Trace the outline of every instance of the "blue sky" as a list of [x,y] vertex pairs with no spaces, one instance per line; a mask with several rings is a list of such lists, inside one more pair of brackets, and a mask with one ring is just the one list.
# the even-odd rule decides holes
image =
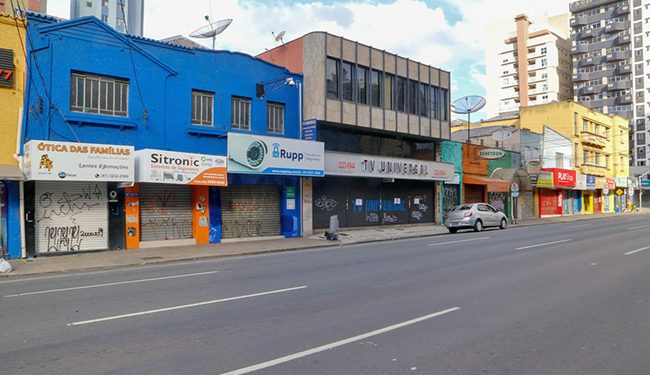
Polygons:
[[[187,7],[178,7],[178,0],[145,0],[145,36],[158,39],[178,34],[187,35],[197,28],[204,25],[204,15],[210,14],[212,19],[233,18],[233,23],[217,40],[217,48],[240,51],[255,55],[275,46],[271,33],[286,30],[285,41],[297,38],[311,31],[321,30],[398,54],[402,56],[452,72],[452,99],[467,95],[485,95],[485,72],[483,42],[484,31],[488,25],[497,21],[512,19],[516,14],[525,13],[531,16],[546,14],[553,15],[568,11],[568,0],[358,0],[350,1],[328,0],[313,1],[305,0],[186,0]],[[48,0],[48,13],[64,18],[69,18],[69,0]],[[476,119],[484,115],[478,113]]]

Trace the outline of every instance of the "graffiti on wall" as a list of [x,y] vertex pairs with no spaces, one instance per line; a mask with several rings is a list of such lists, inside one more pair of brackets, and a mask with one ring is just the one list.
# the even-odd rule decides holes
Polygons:
[[459,185],[451,185],[445,184],[443,188],[443,212],[450,212],[455,207],[460,204],[460,200]]
[[192,212],[183,203],[179,204],[176,188],[165,188],[153,194],[141,192],[140,195],[141,200],[140,203],[142,208],[140,220],[140,227],[143,240],[149,240],[153,239],[160,240],[181,239],[193,237],[193,233]]
[[507,194],[504,192],[488,192],[488,203],[497,210],[505,213],[506,211],[506,200]]
[[102,249],[105,245],[105,225],[107,225],[107,219],[97,221],[97,210],[101,211],[99,218],[106,214],[106,196],[100,184],[89,184],[81,187],[77,190],[55,191],[45,190],[36,196],[36,208],[37,252],[63,252]]
[[331,211],[336,208],[339,204],[340,203],[333,198],[325,195],[323,195],[315,200],[314,201],[314,205],[318,208],[325,211]]
[[253,219],[244,219],[240,220],[223,220],[223,230],[224,234],[231,238],[252,237],[258,236],[262,236],[262,221]]

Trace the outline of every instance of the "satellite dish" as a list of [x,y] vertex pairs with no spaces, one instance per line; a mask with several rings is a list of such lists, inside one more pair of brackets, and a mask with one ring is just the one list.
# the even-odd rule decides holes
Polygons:
[[513,135],[511,130],[509,129],[500,129],[492,133],[492,138],[497,141],[503,141],[511,139]]
[[205,18],[209,23],[209,24],[198,29],[191,33],[190,37],[203,39],[212,38],[212,49],[216,48],[215,47],[215,42],[216,36],[223,32],[232,22],[232,19],[224,19],[219,21],[213,22],[209,22],[209,16],[205,16]]
[[283,38],[285,35],[285,31],[280,31],[276,36],[273,31],[272,34],[276,42],[279,41],[283,43],[284,45]]
[[451,109],[454,113],[463,114],[468,114],[476,112],[483,108],[486,104],[486,100],[481,96],[472,95],[468,96],[462,97],[453,102]]
[[473,95],[462,97],[453,102],[451,106],[451,111],[458,114],[467,114],[468,117],[467,122],[467,143],[471,143],[470,131],[471,125],[470,117],[471,113],[476,112],[483,108],[486,104],[486,100],[481,96]]

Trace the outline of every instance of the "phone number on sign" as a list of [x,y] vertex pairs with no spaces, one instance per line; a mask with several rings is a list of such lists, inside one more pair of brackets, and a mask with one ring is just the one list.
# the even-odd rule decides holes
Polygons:
[[106,179],[130,179],[133,177],[128,174],[97,174],[96,173],[95,178]]

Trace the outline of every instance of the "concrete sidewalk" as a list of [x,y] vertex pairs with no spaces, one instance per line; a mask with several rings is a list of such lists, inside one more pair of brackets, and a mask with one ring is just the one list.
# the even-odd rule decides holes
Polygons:
[[[430,224],[417,225],[342,229],[339,241],[328,241],[320,234],[305,238],[298,238],[234,242],[197,246],[178,246],[129,250],[88,252],[65,255],[41,256],[36,258],[10,260],[13,270],[9,273],[0,273],[0,277],[30,275],[75,271],[86,271],[114,267],[135,266],[180,261],[185,261],[218,257],[258,254],[370,242],[383,241],[405,238],[412,238],[448,234],[446,227]],[[570,222],[599,219],[620,216],[634,215],[637,213],[613,213],[593,215],[579,215],[545,218],[524,219],[515,224],[511,224],[510,227],[518,227],[563,222]],[[644,210],[645,213],[650,213],[650,210]]]

